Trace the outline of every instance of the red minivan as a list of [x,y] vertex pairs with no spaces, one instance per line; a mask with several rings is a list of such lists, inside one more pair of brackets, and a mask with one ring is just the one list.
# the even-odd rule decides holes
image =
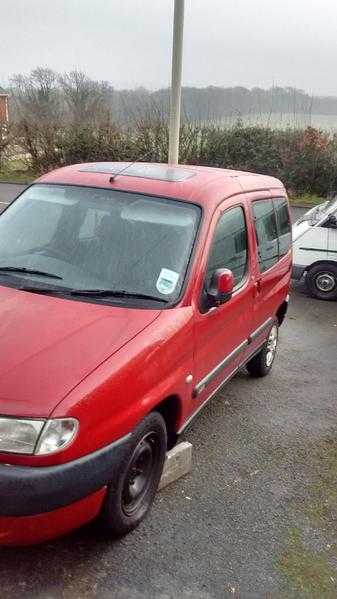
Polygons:
[[114,536],[123,535],[137,526],[150,509],[161,477],[166,451],[222,384],[244,366],[252,376],[265,376],[272,367],[278,342],[278,329],[286,314],[291,270],[291,235],[287,195],[281,182],[268,176],[204,167],[151,164],[95,163],[65,167],[44,176],[24,191],[0,216],[0,544],[19,544],[39,542],[64,533],[95,518]]

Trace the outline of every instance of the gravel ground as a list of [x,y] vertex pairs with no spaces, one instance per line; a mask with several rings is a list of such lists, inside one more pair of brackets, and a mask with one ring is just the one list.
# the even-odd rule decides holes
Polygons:
[[[111,542],[98,536],[94,527],[90,526],[63,539],[36,548],[0,550],[1,598],[76,598],[107,597],[123,599],[255,597],[299,597],[307,582],[304,568],[309,558],[315,560],[325,546],[335,547],[336,538],[326,531],[326,522],[310,516],[320,474],[318,466],[323,458],[333,461],[337,428],[336,376],[337,315],[336,304],[310,300],[299,287],[293,290],[289,316],[281,332],[279,355],[272,372],[267,379],[252,380],[243,371],[215,397],[185,435],[194,447],[193,472],[160,493],[149,517],[138,530],[119,542]],[[323,570],[309,587],[313,597],[325,597],[320,591],[333,575],[337,553],[325,557]],[[330,500],[335,474],[333,470],[331,485],[318,499],[323,503]],[[337,597],[337,589],[331,580],[331,596]]]
[[297,284],[292,293],[288,318],[281,330],[279,354],[271,374],[265,379],[253,380],[244,372],[239,373],[207,406],[184,437],[194,446],[193,472],[158,494],[153,510],[140,528],[121,541],[113,542],[101,537],[92,525],[65,538],[37,547],[21,549],[0,548],[1,599],[12,598],[78,599],[94,597],[120,599],[196,599],[300,597],[337,597],[337,485],[337,373],[336,369],[337,319],[337,303],[325,303],[307,297],[302,285]]

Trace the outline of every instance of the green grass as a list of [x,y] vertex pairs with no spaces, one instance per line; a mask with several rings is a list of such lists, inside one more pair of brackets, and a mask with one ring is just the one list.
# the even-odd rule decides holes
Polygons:
[[29,169],[23,158],[17,157],[6,161],[2,164],[2,168],[0,168],[0,182],[6,182],[22,184],[29,183],[36,179],[38,175]]
[[32,173],[27,172],[5,171],[0,171],[0,183],[22,183],[22,184],[26,183],[30,183],[36,179],[36,176]]
[[0,170],[0,182],[6,182],[22,184],[32,182],[37,176],[36,174],[31,172],[27,170],[20,170],[4,168]]
[[[311,470],[314,476],[314,480],[307,488],[306,497],[296,501],[294,507],[295,524],[289,531],[281,554],[277,557],[275,565],[277,570],[283,574],[286,586],[284,596],[288,598],[309,597],[316,599],[337,598],[337,572],[336,567],[337,553],[337,441],[334,437],[323,440],[320,444],[311,447],[301,459],[310,459]],[[308,526],[321,540],[319,549],[315,550],[303,540],[308,537]]]
[[312,207],[325,201],[327,199],[314,194],[305,193],[305,194],[298,195],[292,196],[289,198],[290,204],[295,205],[306,207]]
[[[296,528],[289,530],[288,542],[287,546],[278,563],[278,568],[284,575],[288,581],[291,589],[297,597],[330,598],[335,598],[337,591],[336,583],[337,579],[336,571],[331,566],[328,560],[328,556],[326,552],[314,552],[305,548],[301,538],[301,532]],[[291,594],[287,593],[288,597]]]

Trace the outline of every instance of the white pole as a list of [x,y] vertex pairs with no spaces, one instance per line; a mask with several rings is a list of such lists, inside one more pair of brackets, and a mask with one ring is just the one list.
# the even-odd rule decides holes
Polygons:
[[175,0],[174,15],[173,38],[172,63],[172,77],[170,103],[169,147],[169,165],[174,165],[178,164],[179,158],[179,143],[180,123],[181,101],[182,62],[183,50],[184,9],[185,0]]

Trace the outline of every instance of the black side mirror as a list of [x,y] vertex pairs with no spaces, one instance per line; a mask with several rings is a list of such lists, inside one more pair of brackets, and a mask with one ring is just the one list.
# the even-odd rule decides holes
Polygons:
[[327,226],[331,228],[337,228],[337,219],[335,215],[334,214],[330,214],[327,221]]

